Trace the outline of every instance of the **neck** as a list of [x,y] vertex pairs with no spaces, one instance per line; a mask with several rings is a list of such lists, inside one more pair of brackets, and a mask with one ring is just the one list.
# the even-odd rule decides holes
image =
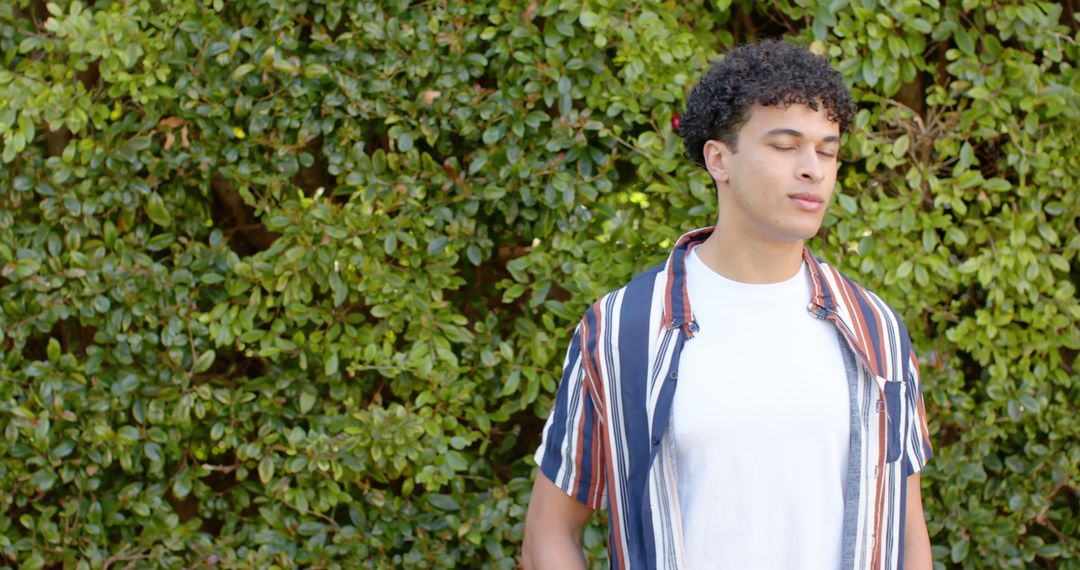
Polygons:
[[781,242],[774,242],[736,236],[722,230],[723,226],[717,226],[716,230],[697,249],[698,256],[711,270],[733,281],[751,284],[764,284],[781,282],[791,278],[797,273],[802,262],[803,241]]

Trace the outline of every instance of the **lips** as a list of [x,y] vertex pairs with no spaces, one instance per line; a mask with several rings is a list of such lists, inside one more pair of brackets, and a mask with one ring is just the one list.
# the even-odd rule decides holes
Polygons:
[[823,209],[825,204],[823,198],[815,194],[809,193],[798,193],[788,195],[788,197],[798,208],[808,212],[817,212]]

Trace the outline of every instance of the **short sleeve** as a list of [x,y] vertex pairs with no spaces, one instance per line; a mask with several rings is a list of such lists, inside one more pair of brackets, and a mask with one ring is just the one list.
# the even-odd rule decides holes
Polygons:
[[582,328],[579,324],[574,334],[563,365],[563,372],[553,407],[546,421],[541,444],[534,456],[541,472],[558,487],[579,502],[595,510],[607,507],[604,471],[603,423],[595,403],[592,384],[588,379],[582,356]]
[[903,449],[906,472],[910,475],[921,471],[933,454],[921,386],[921,378],[917,360],[912,351],[906,380],[907,384],[907,392],[905,416],[907,420],[904,432],[908,435],[905,439]]

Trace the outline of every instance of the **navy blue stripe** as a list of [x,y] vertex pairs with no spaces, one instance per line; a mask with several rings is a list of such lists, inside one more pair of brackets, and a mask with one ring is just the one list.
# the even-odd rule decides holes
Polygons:
[[[596,419],[596,412],[595,407],[584,402],[584,420],[582,444],[580,454],[582,459],[580,469],[578,473],[579,489],[575,497],[581,504],[592,505],[590,491],[593,486],[592,476],[593,470],[591,451],[598,442],[593,441],[593,436]],[[603,461],[602,457],[598,459]]]
[[[660,369],[663,362],[663,358],[657,357],[649,373],[650,388],[653,388],[656,382],[660,380],[661,376],[661,371]],[[657,353],[659,355],[664,355],[668,354],[668,347],[672,335],[670,332],[666,332],[660,340],[660,344]]]
[[[851,289],[858,307],[858,312],[865,324],[866,331],[869,336],[869,342],[860,347],[865,351],[869,347],[873,352],[874,358],[873,362],[877,363],[877,369],[873,371],[877,376],[885,377],[883,363],[887,360],[882,351],[882,340],[878,332],[879,320],[878,311],[869,304],[866,297],[868,293],[861,287],[841,272],[842,277]],[[849,313],[854,312],[849,309]]]
[[568,393],[575,383],[572,377],[578,368],[573,365],[580,356],[580,328],[574,332],[568,352],[562,378],[560,382],[552,412],[554,417],[551,421],[551,428],[545,440],[546,447],[542,463],[541,470],[549,479],[557,484],[556,478],[563,459],[562,452],[563,443],[567,435]]
[[[613,331],[614,312],[622,310],[622,306],[616,308],[616,294],[607,295],[605,305],[606,325],[604,329],[604,347],[610,347],[615,346],[613,337],[622,331]],[[625,429],[609,430],[614,438],[614,447],[607,452],[613,454],[613,462],[617,467],[625,464],[624,454],[628,453],[628,435]],[[621,391],[623,381],[621,368],[617,368],[614,361],[615,351],[609,349],[604,352],[605,360],[605,369],[608,374],[615,374],[612,382],[605,380],[603,389],[606,391],[617,382]],[[620,427],[626,421],[621,412],[623,402],[611,392],[606,392],[605,404],[609,409],[605,412],[612,423],[619,423]],[[617,498],[620,506],[629,504],[626,485],[617,484],[608,489],[609,504]],[[613,527],[614,521],[609,518],[609,527]],[[621,525],[625,525],[624,521],[619,521]]]
[[[649,527],[651,536],[651,518],[646,525],[642,515],[648,516],[650,512],[641,513],[642,503],[634,490],[646,489],[649,465],[648,447],[639,444],[648,438],[647,422],[643,420],[649,416],[646,408],[649,374],[649,319],[656,272],[651,272],[635,279],[627,286],[622,300],[619,341],[620,376],[622,396],[619,404],[623,412],[623,431],[631,445],[627,446],[628,477],[624,490],[629,495],[623,502],[622,524],[626,526],[623,533],[628,537],[639,537],[644,535],[643,525]],[[636,540],[629,540],[627,546],[627,558],[634,567],[648,558],[643,544]],[[644,541],[651,545],[652,539]]]
[[[660,447],[659,443],[661,442],[669,420],[672,406],[676,381],[661,378],[662,383],[653,417],[651,448],[649,465],[651,465]],[[680,327],[675,334],[677,334],[676,344],[672,349],[672,357],[668,371],[668,375],[677,374],[683,346],[687,338],[685,329]]]
[[673,252],[672,269],[669,278],[673,283],[670,289],[671,293],[672,318],[672,326],[680,326],[685,320],[685,315],[686,309],[684,305],[684,297],[683,292],[685,288],[685,257],[684,248],[680,247]]
[[907,492],[907,483],[906,478],[902,478],[900,482],[900,499],[898,508],[900,509],[898,540],[893,546],[898,550],[898,564],[895,568],[904,569],[904,552],[905,528]]
[[623,568],[617,556],[614,556],[616,543],[619,539],[615,534],[615,528],[613,523],[609,518],[609,541],[608,546],[609,568],[612,570],[622,570]]
[[655,548],[655,532],[652,525],[652,506],[648,486],[647,484],[641,489],[643,510],[640,517],[643,523],[643,532],[644,560],[642,561],[647,569],[652,570],[657,568],[657,554]]
[[[686,258],[691,248],[703,242],[709,236],[711,232],[680,242],[671,254],[671,265],[668,277],[672,284],[670,288],[672,312],[671,318],[673,327],[680,327],[687,321],[690,311],[690,307],[686,306],[687,302],[685,298],[686,282]],[[670,289],[665,288],[665,293]]]
[[897,333],[899,337],[900,345],[900,349],[898,353],[903,362],[899,363],[901,371],[900,379],[907,380],[911,371],[911,366],[910,357],[904,358],[912,354],[912,348],[910,336],[905,324],[899,316],[892,309],[886,305],[886,310],[890,311],[894,320],[897,324],[898,329]]

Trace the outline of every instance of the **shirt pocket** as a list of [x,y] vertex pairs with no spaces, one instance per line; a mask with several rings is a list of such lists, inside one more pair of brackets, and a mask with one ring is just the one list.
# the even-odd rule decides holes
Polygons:
[[902,381],[885,381],[884,386],[885,406],[887,431],[886,462],[894,462],[900,457],[902,449],[902,417],[904,407],[903,403],[906,390],[906,383]]

